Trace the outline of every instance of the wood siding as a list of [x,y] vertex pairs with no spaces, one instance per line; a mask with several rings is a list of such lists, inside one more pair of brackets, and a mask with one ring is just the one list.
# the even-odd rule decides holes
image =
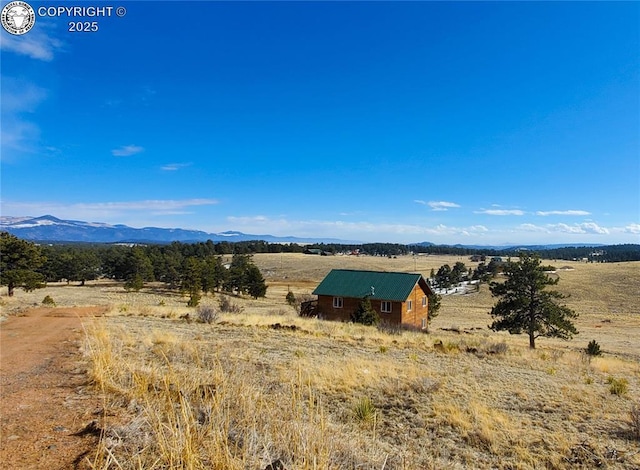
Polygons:
[[[410,295],[405,302],[402,303],[402,318],[401,325],[411,326],[419,328],[422,328],[422,320],[428,318],[428,297],[419,284],[416,284]],[[408,310],[408,300],[412,300],[413,305],[411,311]],[[423,308],[422,299],[426,296],[427,298],[426,304]]]
[[[405,302],[391,302],[392,306],[391,313],[381,312],[383,299],[378,299],[374,297],[370,297],[369,299],[373,308],[378,314],[382,322],[397,325],[401,325],[409,327],[422,328],[422,321],[427,319],[428,305],[428,297],[427,300],[427,305],[423,307],[422,302],[423,297],[428,296],[417,283]],[[334,308],[333,303],[333,296],[319,295],[317,306],[319,315],[322,319],[337,321],[351,321],[351,314],[358,308],[361,298],[351,298],[343,297],[343,304],[342,308]],[[411,311],[408,310],[408,300],[412,300],[413,305]]]

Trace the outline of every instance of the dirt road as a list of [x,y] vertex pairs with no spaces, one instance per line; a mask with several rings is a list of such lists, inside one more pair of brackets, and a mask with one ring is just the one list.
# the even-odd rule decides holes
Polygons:
[[74,435],[94,419],[94,413],[100,409],[100,402],[87,386],[86,364],[79,348],[84,335],[82,324],[103,313],[106,308],[100,307],[67,308],[36,308],[15,316],[0,324],[0,469],[79,469],[88,468],[82,461],[84,456],[90,456],[98,438],[91,434],[80,436]]

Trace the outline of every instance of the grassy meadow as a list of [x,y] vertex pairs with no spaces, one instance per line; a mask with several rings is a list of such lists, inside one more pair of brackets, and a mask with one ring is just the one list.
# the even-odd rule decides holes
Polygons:
[[[3,316],[40,304],[47,294],[60,306],[107,305],[106,316],[85,322],[86,340],[82,347],[90,381],[104,403],[99,415],[100,445],[89,459],[92,469],[504,469],[640,468],[640,263],[592,264],[551,260],[561,281],[555,288],[571,296],[565,303],[580,314],[575,324],[580,332],[571,342],[539,338],[537,350],[529,350],[527,337],[489,331],[489,311],[494,302],[486,284],[471,294],[444,297],[439,315],[430,325],[430,333],[383,331],[370,327],[300,318],[284,300],[288,289],[298,295],[309,294],[332,267],[420,272],[428,276],[431,269],[461,261],[474,266],[464,256],[408,256],[395,258],[338,256],[326,257],[297,254],[262,254],[253,256],[269,286],[266,299],[229,298],[243,310],[239,313],[220,313],[212,325],[183,319],[184,314],[196,318],[196,310],[186,307],[187,298],[154,284],[137,293],[125,292],[121,284],[90,281],[85,287],[57,284],[29,293],[17,291],[14,298],[1,297]],[[588,341],[596,339],[604,354],[593,358],[583,353]],[[217,306],[220,295],[203,297],[203,305]]]

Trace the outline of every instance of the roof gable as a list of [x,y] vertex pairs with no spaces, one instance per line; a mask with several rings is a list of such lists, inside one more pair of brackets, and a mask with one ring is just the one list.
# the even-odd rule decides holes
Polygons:
[[418,282],[426,294],[430,294],[431,290],[426,281],[421,274],[398,272],[385,272],[352,270],[334,269],[328,274],[313,292],[314,295],[321,295],[360,298],[367,296],[372,299],[376,299],[405,302]]

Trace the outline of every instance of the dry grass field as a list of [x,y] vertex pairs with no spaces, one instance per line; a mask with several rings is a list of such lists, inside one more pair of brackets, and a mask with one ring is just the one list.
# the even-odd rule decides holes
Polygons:
[[[439,316],[432,322],[429,333],[381,331],[375,328],[300,318],[285,302],[286,291],[308,295],[331,268],[347,268],[429,272],[445,263],[470,262],[464,257],[430,256],[389,258],[266,254],[253,256],[270,286],[264,300],[230,298],[244,310],[237,314],[221,314],[213,324],[187,322],[179,317],[196,311],[186,307],[186,298],[153,285],[138,293],[126,293],[121,285],[94,282],[85,287],[54,285],[31,293],[17,292],[14,298],[1,297],[5,316],[40,303],[48,294],[61,306],[108,305],[105,317],[86,323],[85,351],[89,378],[104,404],[99,414],[100,447],[87,458],[95,469],[495,469],[640,468],[640,416],[631,412],[640,402],[640,263],[598,264],[551,261],[559,270],[558,290],[571,295],[566,303],[581,315],[576,322],[580,334],[570,342],[540,338],[537,350],[529,350],[527,337],[490,332],[488,312],[494,302],[486,284],[476,293],[444,297]],[[605,353],[600,357],[588,358],[583,349],[594,338]],[[218,299],[207,295],[202,303],[217,306]]]

